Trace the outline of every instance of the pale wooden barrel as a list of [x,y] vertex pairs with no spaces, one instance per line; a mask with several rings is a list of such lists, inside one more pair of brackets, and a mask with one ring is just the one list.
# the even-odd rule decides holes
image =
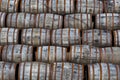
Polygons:
[[120,30],[116,30],[112,33],[114,33],[114,45],[116,46],[120,46]]
[[5,22],[6,16],[7,14],[3,12],[0,12],[0,27],[5,27]]
[[74,14],[65,15],[64,20],[64,27],[67,28],[78,28],[82,30],[83,29],[92,29],[93,27],[92,19],[92,15],[90,14],[76,14],[78,13]]
[[12,44],[17,44],[18,43],[18,39],[19,35],[18,37],[19,31],[18,29],[10,28],[0,28],[0,34],[1,38],[0,39],[0,43],[1,45]]
[[22,13],[10,13],[7,15],[6,24],[7,22],[6,26],[8,27],[21,28],[38,28],[53,29],[62,28],[63,18],[61,15],[46,13],[37,14],[35,15],[36,14]]
[[20,0],[0,0],[0,11],[3,12],[17,12],[18,11],[18,7],[19,3]]
[[112,35],[111,31],[107,30],[104,30],[95,29],[91,30],[86,30],[82,31],[82,44],[85,44],[94,46],[101,47],[112,46]]
[[22,45],[7,45],[3,47],[2,56],[2,61],[13,62],[17,62],[15,63],[19,62],[32,61],[33,57],[32,59],[33,55],[33,47],[32,46]]
[[50,76],[51,74],[51,71],[50,73],[51,69],[50,64],[37,62],[27,62],[23,63],[20,63],[19,66],[18,79],[19,80],[53,80],[49,78],[52,76]]
[[41,46],[45,45],[43,46],[51,44],[50,43],[50,30],[46,29],[34,28],[30,28],[28,29],[23,29],[22,31],[22,35],[21,40],[23,44],[29,45],[38,46],[43,45]]
[[105,12],[110,12],[119,13],[120,11],[120,1],[118,0],[104,0],[104,5],[105,7],[104,8]]
[[103,2],[100,0],[76,0],[76,12],[83,13],[89,13],[93,14],[102,13],[103,11]]
[[86,45],[73,45],[75,46],[70,46],[69,60],[71,62],[82,64],[86,64],[99,63],[100,61],[100,55],[99,48],[94,47]]
[[80,31],[79,29],[69,28],[63,28],[65,29],[60,29],[54,30],[52,31],[51,42],[53,45],[64,46],[68,46],[77,44],[81,44]]
[[107,63],[120,64],[120,57],[119,59],[120,55],[119,53],[120,47],[107,47],[105,48],[100,48],[101,58],[101,62]]
[[21,12],[34,13],[44,13],[49,12],[47,11],[49,7],[48,4],[48,0],[21,0],[20,5],[20,10]]
[[74,13],[75,8],[74,5],[75,1],[73,0],[48,0],[49,4],[48,2],[49,5],[48,10],[49,8],[49,12],[61,14],[70,13]]
[[0,80],[16,80],[15,77],[16,68],[16,64],[12,63],[2,62],[0,62]]
[[108,64],[104,63],[98,64],[99,63],[95,64],[88,65],[88,77],[89,75],[88,80],[119,80],[120,78],[118,74],[119,73],[120,75],[120,70],[118,65]]
[[120,14],[114,13],[105,13],[101,14],[97,14],[96,19],[96,24],[95,28],[100,29],[108,29],[109,30],[120,29],[120,21],[119,17],[120,19]]
[[43,47],[39,47],[37,48],[36,57],[36,61],[47,62],[51,63],[56,62],[66,62],[68,58],[67,52],[67,48],[55,46],[41,46]]
[[52,77],[51,75],[52,79],[50,80],[84,80],[84,66],[82,65],[72,63],[68,63],[64,62],[66,63],[55,63],[53,64]]

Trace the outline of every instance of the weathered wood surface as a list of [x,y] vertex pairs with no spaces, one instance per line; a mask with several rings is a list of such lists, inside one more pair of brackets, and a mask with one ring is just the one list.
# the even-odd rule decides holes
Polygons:
[[18,12],[18,8],[19,2],[21,0],[0,0],[0,11],[3,12]]
[[70,46],[70,53],[68,54],[69,56],[69,61],[72,62],[82,64],[88,64],[99,63],[100,61],[100,55],[99,48],[94,47],[86,45],[76,45],[74,46]]
[[82,31],[82,44],[95,46],[100,47],[112,46],[112,32],[108,30],[104,30],[95,29],[91,30],[86,30]]
[[0,62],[0,80],[16,80],[15,77],[16,68],[16,64],[12,63],[4,62]]
[[99,29],[103,29],[112,30],[120,29],[120,14],[116,13],[103,13],[101,14],[97,14],[96,19],[96,21],[95,28]]
[[22,30],[22,34],[21,39],[23,40],[21,40],[23,44],[37,46],[41,46],[39,45],[43,46],[51,44],[50,43],[50,30],[46,29],[34,28],[30,28],[28,29],[24,29]]
[[2,61],[13,62],[17,63],[21,62],[32,61],[33,57],[33,47],[32,46],[22,45],[7,45],[3,47],[2,56]]
[[0,39],[0,43],[1,45],[12,44],[17,44],[18,43],[18,39],[19,35],[18,37],[19,31],[20,30],[13,28],[0,28],[0,34],[1,38]]
[[105,5],[104,10],[105,12],[110,13],[110,12],[113,13],[120,13],[120,1],[118,0],[106,0],[102,1],[104,2],[104,7]]
[[81,13],[89,13],[93,14],[102,13],[103,11],[103,2],[100,0],[76,0],[76,10],[77,8],[76,12]]
[[98,64],[94,64],[88,65],[88,77],[89,75],[88,80],[119,80],[120,78],[119,76],[120,72],[120,67],[117,65],[102,63],[100,64],[96,63]]
[[62,29],[57,29],[52,31],[51,40],[52,45],[62,46],[66,46],[66,47],[71,45],[80,44],[81,44],[80,30],[79,29],[69,28],[66,28]]
[[6,22],[6,26],[8,27],[21,28],[19,29],[28,28],[40,28],[49,29],[53,29],[62,28],[63,22],[63,17],[61,15],[46,13],[35,14],[25,13],[9,13],[7,16]]
[[92,15],[90,14],[81,14],[77,13],[75,14],[71,14],[65,15],[64,20],[64,27],[67,28],[77,28],[81,30],[88,29],[93,29]]
[[47,62],[47,63],[60,62],[66,62],[68,58],[67,52],[67,48],[55,46],[41,46],[43,47],[39,47],[37,48],[36,57],[36,61]]

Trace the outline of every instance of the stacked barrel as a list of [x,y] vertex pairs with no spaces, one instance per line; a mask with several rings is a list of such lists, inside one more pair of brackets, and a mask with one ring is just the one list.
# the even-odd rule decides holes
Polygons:
[[0,0],[0,80],[120,80],[120,50],[120,10],[120,0]]

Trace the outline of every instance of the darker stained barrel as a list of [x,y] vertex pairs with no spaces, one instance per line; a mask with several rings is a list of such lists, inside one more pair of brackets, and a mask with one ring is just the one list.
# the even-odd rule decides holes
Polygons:
[[0,46],[0,61],[2,61],[2,52],[3,46]]
[[67,28],[77,28],[81,30],[88,29],[93,29],[92,16],[91,14],[67,14],[69,15],[65,15],[64,20],[64,27]]
[[33,14],[25,13],[10,13],[7,15],[6,24],[7,22],[6,26],[8,27],[21,28],[38,28],[53,29],[62,28],[63,18],[61,15],[46,13],[35,14],[37,15]]
[[52,30],[51,41],[52,45],[60,46],[64,46],[68,47],[68,46],[77,44],[81,44],[80,30],[79,29],[71,28],[63,28],[65,29],[60,29]]
[[16,75],[15,76],[16,69],[16,64],[12,63],[4,62],[0,62],[0,80],[17,80],[15,79]]
[[2,61],[13,62],[19,63],[20,62],[32,61],[33,57],[32,59],[33,55],[33,47],[32,46],[22,45],[7,45],[3,47],[2,56]]
[[100,61],[100,55],[99,48],[94,47],[86,45],[73,45],[75,46],[70,46],[70,53],[68,54],[69,56],[69,61],[72,62],[82,64],[86,64],[99,63]]
[[103,63],[97,64],[99,63],[95,64],[92,64],[88,65],[88,80],[120,80],[120,76],[119,78],[120,72],[120,67],[117,65]]
[[116,46],[120,46],[120,30],[116,30],[112,33],[114,33],[114,45]]
[[95,28],[99,29],[103,29],[112,30],[120,29],[120,14],[116,13],[104,13],[102,14],[97,14],[96,17],[96,22],[95,26],[96,24]]
[[36,61],[45,62],[53,63],[54,62],[66,62],[68,58],[67,52],[67,48],[55,46],[42,46],[37,48],[36,57]]
[[81,13],[89,13],[93,14],[102,13],[103,11],[103,2],[100,0],[76,0],[76,12]]
[[23,29],[22,32],[21,40],[23,44],[35,46],[45,46],[50,44],[50,30],[46,29],[34,28],[30,28],[28,29]]
[[104,30],[94,29],[92,30],[86,30],[82,31],[82,44],[95,46],[98,47],[105,47],[112,46],[112,32],[108,30]]

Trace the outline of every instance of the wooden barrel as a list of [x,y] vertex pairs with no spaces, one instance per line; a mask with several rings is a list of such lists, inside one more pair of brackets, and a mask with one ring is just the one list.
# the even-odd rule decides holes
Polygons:
[[2,62],[0,62],[0,80],[16,80],[15,77],[16,68],[16,64],[12,63]]
[[22,45],[7,45],[3,47],[2,56],[2,61],[13,62],[19,62],[32,61],[33,53],[33,47],[32,46]]
[[63,28],[65,29],[60,29],[54,30],[52,31],[51,42],[53,45],[64,46],[68,46],[77,44],[81,44],[80,31],[79,29],[69,28]]
[[49,8],[48,4],[48,0],[21,0],[20,4],[20,8],[21,12],[34,13],[46,13],[48,8]]
[[0,27],[5,27],[5,23],[6,15],[8,14],[1,12],[0,13]]
[[114,33],[114,45],[116,46],[120,46],[120,30],[116,30],[112,33]]
[[119,53],[120,47],[107,47],[105,48],[100,48],[101,58],[101,62],[107,63],[120,64],[120,57],[119,59],[120,54]]
[[36,61],[47,62],[51,63],[56,62],[66,62],[68,58],[67,52],[67,48],[54,46],[41,46],[43,47],[39,47],[37,48],[36,57]]
[[54,63],[53,65],[53,69],[51,74],[53,75],[51,77],[53,78],[50,80],[84,80],[84,66],[82,65],[71,63]]
[[0,62],[2,59],[2,52],[3,46],[0,46]]
[[12,44],[17,44],[18,43],[18,39],[19,35],[18,37],[19,31],[18,29],[10,28],[0,28],[0,34],[1,38],[0,39],[0,43],[1,45]]
[[119,13],[120,11],[120,1],[118,0],[106,0],[102,1],[104,2],[104,7],[105,5],[104,10],[105,12],[109,13],[110,12]]
[[37,14],[35,15],[36,14],[22,13],[10,13],[7,15],[6,24],[7,22],[6,26],[8,27],[21,28],[35,28],[33,27],[37,28],[40,27],[38,28],[53,29],[62,28],[63,17],[61,15],[46,13]]
[[21,0],[20,4],[20,8],[21,12],[36,13],[46,13],[48,12],[53,13],[58,13],[62,14],[67,13],[73,13],[75,8],[74,5],[74,0]]
[[48,6],[49,12],[61,14],[70,13],[74,13],[75,8],[74,5],[75,1],[73,0],[49,0],[49,8]]
[[92,19],[92,15],[90,14],[68,14],[70,15],[65,15],[64,20],[64,27],[67,28],[73,28],[86,29],[92,29],[93,28]]
[[51,44],[50,43],[50,30],[37,28],[30,28],[28,29],[23,29],[22,31],[22,35],[21,39],[23,40],[21,40],[23,44],[29,45],[38,46],[43,45],[41,46],[45,45],[43,46]]
[[103,2],[100,0],[76,0],[76,12],[81,13],[89,13],[93,14],[102,13],[103,11]]
[[51,71],[50,73],[51,69],[50,64],[35,62],[26,62],[24,63],[20,63],[18,75],[18,80],[52,80],[50,79],[51,75],[50,77],[51,73]]
[[17,12],[18,10],[18,5],[20,0],[0,0],[0,11],[3,12]]
[[86,30],[82,31],[82,43],[85,44],[99,47],[103,47],[112,46],[112,35],[111,31],[107,30],[104,30],[95,29],[91,30]]
[[118,74],[120,74],[120,70],[118,66],[119,65],[108,64],[104,63],[98,64],[99,63],[95,64],[88,65],[88,77],[89,75],[88,80],[120,80],[120,78]]
[[96,19],[96,24],[95,28],[100,29],[108,29],[109,30],[120,29],[120,21],[119,17],[120,19],[120,14],[114,13],[105,13],[101,14],[97,14]]
[[76,45],[74,46],[70,46],[69,60],[71,62],[83,64],[89,64],[96,63],[100,62],[100,53],[98,48],[86,45]]

